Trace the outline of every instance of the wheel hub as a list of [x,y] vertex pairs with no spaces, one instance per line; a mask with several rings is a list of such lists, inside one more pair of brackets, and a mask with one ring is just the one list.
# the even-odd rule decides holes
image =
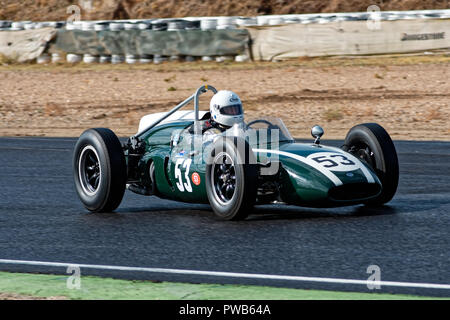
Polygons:
[[233,197],[235,189],[236,182],[235,171],[234,163],[229,155],[225,153],[219,155],[215,158],[215,162],[212,168],[213,178],[213,185],[215,193],[216,199],[223,204],[229,203]]
[[370,147],[366,145],[361,145],[363,146],[352,146],[349,151],[351,153],[358,157],[359,159],[363,160],[368,163],[373,168],[375,163],[374,158],[374,154],[370,148]]
[[81,152],[79,160],[79,177],[80,183],[84,191],[89,195],[94,195],[98,190],[100,186],[101,180],[101,169],[98,155],[94,147],[90,146],[86,146]]

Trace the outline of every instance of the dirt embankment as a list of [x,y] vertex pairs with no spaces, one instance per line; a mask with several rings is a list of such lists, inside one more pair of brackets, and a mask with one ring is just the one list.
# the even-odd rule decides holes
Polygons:
[[[86,129],[92,127],[109,127],[122,136],[129,136],[137,131],[140,117],[149,113],[166,111],[193,93],[198,86],[208,83],[219,89],[233,90],[241,96],[247,117],[273,116],[281,117],[294,136],[308,138],[310,129],[315,124],[323,125],[326,138],[342,139],[351,127],[361,122],[378,122],[387,129],[394,139],[450,140],[450,84],[447,80],[450,73],[450,58],[442,57],[432,64],[433,58],[418,58],[411,59],[414,64],[399,65],[383,59],[372,65],[368,64],[371,60],[360,59],[354,62],[335,60],[316,64],[316,60],[278,63],[259,63],[219,65],[198,62],[193,64],[170,63],[159,66],[102,66],[13,66],[0,68],[2,83],[0,87],[0,135],[77,136]],[[209,94],[201,98],[203,108],[209,107]],[[421,59],[429,59],[425,64]]]
[[88,0],[0,0],[0,20],[32,20],[36,21],[57,20],[65,20],[71,15],[66,10],[71,4],[79,5],[82,9],[81,13],[84,20],[112,19],[131,19],[165,17],[206,16],[221,16],[225,15],[246,16],[269,14],[318,13],[325,12],[343,12],[366,11],[369,5],[377,4],[383,11],[394,10],[449,9],[449,0],[292,0],[288,1],[282,0],[224,0],[220,1],[214,0]]

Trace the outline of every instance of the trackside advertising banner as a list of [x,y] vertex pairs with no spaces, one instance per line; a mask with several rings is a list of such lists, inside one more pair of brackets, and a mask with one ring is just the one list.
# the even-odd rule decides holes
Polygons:
[[450,48],[450,19],[431,19],[427,20],[414,19],[410,20],[386,21],[348,21],[332,22],[325,24],[293,24],[281,26],[261,27],[248,27],[253,42],[251,48],[254,60],[281,60],[306,56],[359,55],[405,53]]
[[195,30],[165,31],[141,30],[101,31],[59,30],[57,36],[56,40],[52,47],[52,50],[60,50],[69,53],[80,54],[103,55],[140,55],[144,54],[169,56],[174,55],[203,56],[238,55],[244,53],[248,45],[249,39],[249,34],[247,30],[243,29],[235,30],[207,30],[209,31]]

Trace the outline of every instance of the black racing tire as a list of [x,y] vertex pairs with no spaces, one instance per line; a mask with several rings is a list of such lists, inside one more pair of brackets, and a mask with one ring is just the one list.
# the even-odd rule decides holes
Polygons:
[[374,206],[380,206],[390,201],[394,196],[398,187],[399,175],[399,167],[397,153],[393,142],[389,135],[383,127],[375,123],[364,123],[351,128],[346,137],[344,145],[342,149],[367,162],[372,168],[382,184],[382,191],[377,197],[368,201],[365,205]]
[[[220,137],[214,144],[211,153],[208,158],[206,168],[206,190],[209,202],[216,216],[222,220],[244,220],[251,212],[256,200],[258,167],[257,169],[256,159],[250,146],[244,139],[236,137]],[[227,174],[228,180],[225,182],[218,177],[225,177]],[[226,163],[225,170],[222,170],[222,163]]]
[[109,129],[103,128],[95,128],[84,131],[75,145],[73,160],[73,171],[76,191],[81,201],[88,210],[92,212],[109,212],[113,211],[120,205],[125,191],[127,176],[125,156],[120,142],[116,135]]

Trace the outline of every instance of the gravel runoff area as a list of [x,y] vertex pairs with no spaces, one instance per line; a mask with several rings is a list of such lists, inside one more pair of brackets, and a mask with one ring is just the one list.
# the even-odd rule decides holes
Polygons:
[[[326,139],[342,139],[351,127],[361,122],[376,122],[385,127],[394,139],[415,140],[450,140],[450,80],[450,56],[440,55],[349,58],[308,58],[276,63],[165,63],[161,65],[71,65],[67,64],[51,65],[0,65],[0,136],[78,136],[86,129],[92,127],[109,127],[122,137],[136,133],[140,117],[149,113],[166,111],[193,93],[197,87],[207,83],[219,89],[231,89],[241,96],[247,117],[262,116],[280,116],[296,138],[310,138],[310,128],[316,124],[323,125]],[[202,109],[208,109],[210,94],[201,97]]]

